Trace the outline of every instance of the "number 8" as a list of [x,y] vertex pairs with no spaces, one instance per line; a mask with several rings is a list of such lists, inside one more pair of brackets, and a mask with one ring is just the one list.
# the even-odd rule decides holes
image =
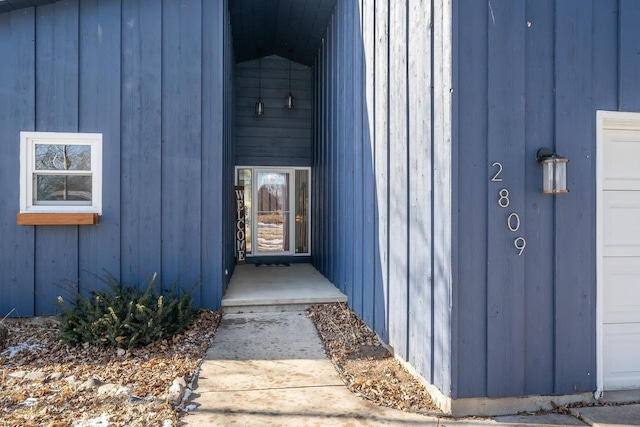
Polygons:
[[498,201],[498,205],[503,208],[504,208],[508,207],[510,203],[509,196],[509,192],[507,189],[504,189],[500,190],[499,195],[500,197]]

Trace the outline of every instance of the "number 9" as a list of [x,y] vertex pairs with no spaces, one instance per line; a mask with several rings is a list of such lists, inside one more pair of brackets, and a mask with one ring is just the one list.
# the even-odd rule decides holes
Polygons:
[[526,241],[523,237],[519,237],[514,240],[514,244],[515,248],[519,250],[518,256],[522,255],[523,252],[526,246]]

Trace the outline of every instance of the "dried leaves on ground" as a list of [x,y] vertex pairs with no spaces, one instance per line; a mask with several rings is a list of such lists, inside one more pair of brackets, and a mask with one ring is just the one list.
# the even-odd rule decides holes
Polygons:
[[310,307],[307,311],[307,315],[315,324],[324,344],[326,351],[350,390],[379,405],[409,411],[426,413],[440,412],[421,383],[413,376],[382,346],[375,333],[344,304],[323,304]]
[[[56,318],[6,319],[2,322],[9,332],[4,351],[0,351],[0,426],[91,426],[95,425],[164,426],[176,426],[181,409],[181,397],[188,389],[175,383],[189,384],[212,339],[220,319],[220,313],[201,309],[192,319],[186,330],[170,339],[132,350],[86,346],[70,347],[61,343],[58,337],[59,325]],[[180,396],[176,401],[176,390]]]

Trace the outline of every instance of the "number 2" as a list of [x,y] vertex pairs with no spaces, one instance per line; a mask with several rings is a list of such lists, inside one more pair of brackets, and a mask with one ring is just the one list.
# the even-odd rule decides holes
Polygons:
[[502,178],[498,178],[501,173],[503,169],[502,165],[498,162],[494,162],[491,166],[493,167],[497,167],[499,169],[498,170],[491,180],[491,182],[502,182]]

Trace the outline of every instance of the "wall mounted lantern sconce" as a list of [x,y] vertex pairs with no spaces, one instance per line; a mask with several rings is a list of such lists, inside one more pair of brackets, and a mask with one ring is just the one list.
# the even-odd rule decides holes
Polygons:
[[264,114],[264,104],[261,99],[261,60],[259,57],[258,62],[258,66],[259,64],[258,71],[259,71],[258,76],[258,100],[255,105],[255,114],[259,116],[260,116]]
[[285,100],[285,108],[289,109],[293,109],[294,108],[294,104],[293,97],[291,91],[291,60],[289,60],[289,92]]
[[536,160],[543,166],[543,185],[542,193],[547,194],[557,194],[568,193],[567,184],[567,167],[568,159],[558,156],[554,151],[547,147],[543,147],[538,150],[536,154]]

